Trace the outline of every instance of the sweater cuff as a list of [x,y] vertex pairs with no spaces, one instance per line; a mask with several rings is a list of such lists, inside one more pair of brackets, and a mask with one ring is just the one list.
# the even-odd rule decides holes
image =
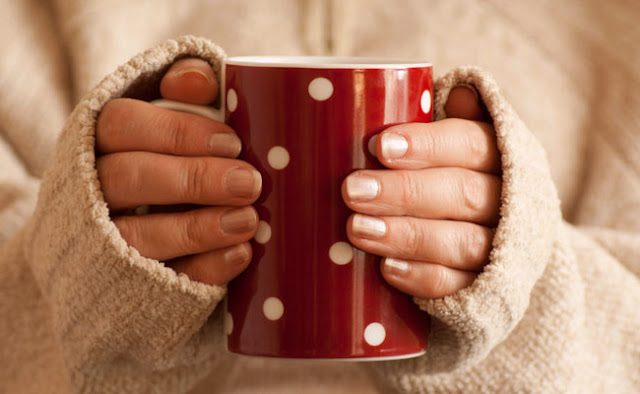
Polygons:
[[502,162],[501,218],[495,234],[489,263],[471,286],[452,295],[438,299],[415,299],[416,303],[432,317],[427,355],[418,359],[379,364],[375,368],[390,380],[403,387],[426,373],[450,372],[479,362],[507,337],[525,314],[533,287],[541,276],[554,251],[562,223],[559,200],[549,171],[545,152],[534,136],[530,133],[500,92],[494,78],[476,67],[462,67],[454,70],[438,80],[435,86],[435,120],[446,118],[444,107],[451,89],[459,84],[470,84],[476,88],[490,115],[497,135],[497,142]]
[[[85,385],[97,366],[111,363],[111,371],[125,364],[141,365],[146,369],[164,370],[205,361],[212,356],[214,340],[203,340],[202,328],[225,293],[226,288],[198,283],[165,267],[160,262],[142,257],[135,249],[127,245],[110,219],[97,176],[94,150],[96,118],[108,100],[120,97],[151,99],[164,72],[176,59],[189,56],[202,58],[211,64],[218,75],[225,55],[221,49],[206,40],[189,36],[166,42],[133,58],[106,78],[81,101],[67,120],[58,143],[54,163],[44,176],[36,210],[29,225],[25,252],[41,290],[51,306],[55,327],[75,383]],[[203,330],[209,335],[222,336],[210,330]]]

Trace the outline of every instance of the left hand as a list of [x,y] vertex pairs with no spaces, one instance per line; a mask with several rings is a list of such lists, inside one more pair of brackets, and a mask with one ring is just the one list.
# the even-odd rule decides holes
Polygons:
[[453,88],[445,107],[449,119],[432,123],[411,123],[390,127],[379,134],[376,143],[376,156],[387,169],[377,170],[358,170],[348,176],[341,187],[344,202],[355,212],[349,219],[347,226],[348,237],[353,245],[364,251],[384,257],[381,263],[382,274],[388,283],[406,293],[423,298],[440,298],[454,293],[470,285],[488,262],[494,230],[498,223],[502,183],[500,156],[496,143],[494,126],[484,121],[486,116],[471,86]]
[[[251,261],[252,251],[249,241],[254,237],[258,223],[257,211],[251,206],[261,193],[261,177],[252,165],[237,159],[241,149],[241,141],[229,126],[197,115],[167,110],[139,100],[118,98],[108,102],[103,108],[98,118],[96,129],[97,170],[101,189],[112,220],[123,239],[143,256],[165,262],[165,266],[186,275],[192,280],[212,285],[224,285],[244,271]],[[218,93],[218,86],[213,68],[204,59],[184,58],[177,61],[167,70],[160,83],[160,92],[163,98],[190,104],[204,105],[214,101]],[[148,214],[133,215],[133,210],[141,206],[149,207]]]

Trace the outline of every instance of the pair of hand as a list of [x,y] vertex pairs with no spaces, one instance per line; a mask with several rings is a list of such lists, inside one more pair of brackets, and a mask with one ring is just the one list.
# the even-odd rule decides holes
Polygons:
[[[380,133],[376,141],[376,156],[388,170],[359,170],[348,176],[342,186],[344,202],[355,212],[346,225],[351,244],[362,250],[386,257],[381,263],[383,276],[391,285],[411,295],[427,298],[443,297],[470,285],[487,262],[493,236],[492,228],[497,224],[501,188],[500,159],[492,126],[482,121],[484,114],[473,88],[462,87],[452,90],[445,108],[450,119],[428,124],[417,123],[394,126]],[[227,125],[195,115],[166,110],[138,100],[114,99],[106,105],[98,118],[96,144],[98,154],[97,169],[103,192],[114,222],[124,239],[146,257],[166,261],[168,266],[194,280],[209,284],[225,284],[244,270],[253,256],[249,241],[257,231],[258,217],[252,205],[261,193],[261,176],[250,164],[236,159],[241,149],[240,140]],[[183,59],[173,64],[161,81],[160,90],[164,98],[195,104],[209,104],[216,99],[218,88],[213,69],[200,59]],[[196,204],[193,209],[138,215],[127,214],[142,205],[159,206]]]

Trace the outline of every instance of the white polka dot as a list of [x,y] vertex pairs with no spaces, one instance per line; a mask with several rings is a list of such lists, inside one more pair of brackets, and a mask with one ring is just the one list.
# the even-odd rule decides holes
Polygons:
[[429,113],[429,112],[431,108],[431,95],[429,90],[425,90],[422,94],[420,102],[421,108],[424,113]]
[[290,156],[288,152],[284,147],[280,146],[275,146],[269,150],[267,157],[268,162],[271,167],[278,170],[284,169],[288,165],[290,160]]
[[263,312],[266,318],[273,321],[280,319],[283,315],[284,311],[284,306],[282,301],[275,297],[270,297],[265,300],[263,307]]
[[258,228],[254,238],[258,243],[263,244],[267,243],[270,240],[272,233],[270,225],[267,222],[263,221],[259,221]]
[[352,261],[353,257],[353,247],[349,243],[343,242],[336,242],[330,247],[329,254],[330,258],[334,263],[339,265],[343,265],[347,264]]
[[386,336],[386,332],[384,327],[379,323],[375,322],[370,324],[365,328],[364,335],[365,340],[369,345],[373,346],[377,346],[383,343]]
[[227,93],[227,108],[230,112],[234,112],[236,109],[238,104],[238,100],[236,91],[233,89],[229,89]]
[[308,92],[312,98],[318,101],[322,101],[326,100],[332,96],[334,88],[331,82],[327,79],[322,77],[318,77],[311,81],[308,87]]
[[225,314],[224,325],[225,331],[227,335],[231,335],[233,331],[233,327],[234,327],[232,315],[228,312]]

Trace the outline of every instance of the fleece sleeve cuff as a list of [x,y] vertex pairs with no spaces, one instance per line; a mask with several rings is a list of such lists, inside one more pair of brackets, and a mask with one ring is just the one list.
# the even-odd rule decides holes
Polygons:
[[[77,386],[87,388],[107,378],[104,373],[117,380],[129,374],[130,388],[138,386],[144,392],[154,385],[174,393],[172,387],[162,386],[163,381],[173,381],[183,386],[174,392],[183,391],[188,384],[190,374],[207,373],[189,366],[205,363],[213,357],[222,334],[206,327],[213,325],[212,313],[225,294],[226,288],[194,282],[184,275],[179,275],[159,262],[143,257],[123,240],[112,221],[101,191],[95,166],[96,157],[94,152],[96,119],[106,102],[117,97],[152,99],[157,92],[157,85],[164,72],[176,59],[189,56],[203,58],[211,64],[218,76],[225,53],[207,40],[187,36],[176,40],[170,40],[135,57],[108,76],[81,101],[67,120],[57,146],[54,162],[44,176],[35,213],[28,225],[25,251],[40,289],[50,304],[55,327],[72,379]],[[180,379],[172,379],[171,369],[179,370]]]
[[497,136],[497,142],[502,162],[501,218],[495,234],[489,263],[471,286],[452,295],[438,299],[415,299],[416,303],[431,316],[431,328],[427,354],[417,359],[376,364],[373,368],[399,387],[413,387],[411,381],[419,382],[421,377],[466,367],[480,362],[499,344],[505,340],[523,317],[528,307],[532,290],[551,259],[562,227],[560,204],[549,170],[545,151],[535,137],[531,134],[501,93],[495,81],[490,75],[476,67],[462,67],[454,70],[438,80],[435,86],[435,120],[446,118],[444,107],[451,89],[459,84],[470,84],[476,88],[491,117]]

